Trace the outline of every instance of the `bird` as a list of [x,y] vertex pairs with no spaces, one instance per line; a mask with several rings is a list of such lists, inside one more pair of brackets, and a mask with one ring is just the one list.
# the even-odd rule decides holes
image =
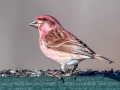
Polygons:
[[74,66],[71,72],[73,73],[76,69],[77,68],[79,63],[84,60],[93,59],[97,59],[105,61],[109,63],[110,64],[114,63],[113,61],[103,56],[98,54],[88,47],[88,45],[83,42],[83,41],[79,39],[74,35],[62,27],[62,25],[58,22],[59,21],[52,16],[48,15],[39,15],[41,16],[37,16],[34,21],[32,21],[29,25],[38,29],[39,33],[39,45],[42,51],[48,58],[52,59],[57,62],[61,65],[61,69],[64,73],[66,70],[66,66]]

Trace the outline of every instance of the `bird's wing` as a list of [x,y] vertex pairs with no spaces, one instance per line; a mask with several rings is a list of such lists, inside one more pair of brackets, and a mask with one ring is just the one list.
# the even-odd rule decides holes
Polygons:
[[52,49],[58,51],[69,53],[75,54],[79,54],[92,57],[94,56],[95,52],[90,49],[87,45],[80,40],[78,39],[69,32],[65,30],[61,30],[59,29],[57,30],[53,30],[48,33],[44,36],[42,41],[47,48]]

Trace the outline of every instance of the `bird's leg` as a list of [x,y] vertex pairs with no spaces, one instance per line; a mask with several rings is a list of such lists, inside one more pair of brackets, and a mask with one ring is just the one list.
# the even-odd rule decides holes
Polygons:
[[74,65],[74,67],[70,73],[73,74],[76,69],[78,66],[78,64]]
[[70,71],[71,72],[64,75],[65,76],[71,76],[76,72],[74,72],[78,66],[78,64],[77,64],[73,66],[75,67]]
[[64,65],[61,65],[61,69],[57,70],[58,71],[54,73],[50,76],[54,76],[60,79],[61,82],[64,83],[64,79],[60,76],[60,74],[64,74],[65,72],[66,64],[62,64]]
[[78,64],[74,65],[74,67],[70,73],[72,73],[70,74],[74,76],[74,80],[76,80],[76,76],[74,75],[72,74],[74,74],[76,69],[78,66]]
[[76,64],[75,66],[74,64],[74,68],[70,71],[71,72],[66,75],[67,76],[72,76],[74,72],[78,66],[78,64]]
[[61,72],[63,72],[63,74],[66,70],[66,64],[62,64],[64,65],[61,65]]
[[62,64],[61,67],[62,68],[56,71],[56,72],[52,74],[54,76],[58,74],[64,74],[66,70],[65,71],[66,65],[67,64]]

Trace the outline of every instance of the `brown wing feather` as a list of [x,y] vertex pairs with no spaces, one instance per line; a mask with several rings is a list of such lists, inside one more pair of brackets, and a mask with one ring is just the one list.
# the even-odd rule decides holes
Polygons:
[[[90,49],[87,45],[80,40],[78,39],[74,36],[73,35],[66,31],[60,30],[62,29],[58,29],[56,30],[55,28],[54,30],[50,30],[52,31],[50,32],[43,37],[43,41],[45,45],[47,48],[63,52],[71,53],[76,54],[80,54],[92,57],[94,57],[95,52]],[[69,33],[69,35],[67,34]]]

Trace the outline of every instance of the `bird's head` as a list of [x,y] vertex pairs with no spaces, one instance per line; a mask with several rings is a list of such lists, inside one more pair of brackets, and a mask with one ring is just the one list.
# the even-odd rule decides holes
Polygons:
[[57,26],[61,26],[59,22],[53,17],[49,15],[40,15],[42,16],[38,16],[34,21],[29,24],[29,25],[38,29],[39,30],[49,30],[49,29],[54,27]]

